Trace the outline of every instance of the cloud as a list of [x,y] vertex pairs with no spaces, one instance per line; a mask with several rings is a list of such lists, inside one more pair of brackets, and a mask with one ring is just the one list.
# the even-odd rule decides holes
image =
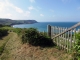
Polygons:
[[[1,18],[10,18],[13,15],[11,13],[7,13],[5,15],[4,14],[0,15]],[[3,16],[4,15],[4,16]]]
[[35,7],[32,6],[28,7],[29,10],[33,10],[34,8]]
[[0,11],[2,11],[3,7],[3,6],[0,1]]
[[43,17],[45,15],[41,14],[39,15]]
[[23,10],[20,8],[16,6],[11,3],[10,4],[7,0],[6,3],[7,7],[10,7],[14,9],[15,10],[17,11],[15,12],[22,13],[23,13]]
[[23,13],[23,10],[20,8],[14,5],[13,4],[8,2],[8,0],[4,0],[4,2],[0,2],[0,12],[4,10],[9,9],[9,10],[12,9],[16,10],[16,12],[21,13]]
[[32,13],[30,11],[26,11],[26,12],[25,16],[28,17],[30,17],[30,13]]
[[11,17],[13,15],[11,13],[7,13],[6,15],[7,17]]
[[34,3],[36,1],[34,0],[30,0],[31,3]]
[[[17,19],[28,19],[30,17],[30,13],[32,12],[29,11],[25,11],[19,7],[14,5],[15,4],[10,3],[9,0],[0,0],[0,18],[4,18]],[[32,9],[31,7],[30,9]]]
[[34,6],[31,6],[27,8],[29,9],[27,10],[32,11],[30,10],[40,11],[38,9],[33,7]]
[[17,12],[19,13],[23,13],[23,10],[18,7],[14,7]]

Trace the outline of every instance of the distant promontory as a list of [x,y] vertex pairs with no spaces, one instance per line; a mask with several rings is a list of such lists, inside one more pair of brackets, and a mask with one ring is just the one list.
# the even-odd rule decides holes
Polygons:
[[8,19],[4,19],[0,18],[0,24],[5,25],[10,25],[23,24],[30,24],[37,23],[37,21],[35,20],[16,20]]

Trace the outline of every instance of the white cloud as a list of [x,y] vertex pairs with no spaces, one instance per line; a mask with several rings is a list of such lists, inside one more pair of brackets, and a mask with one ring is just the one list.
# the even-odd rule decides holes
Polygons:
[[45,15],[41,14],[39,15],[43,17]]
[[27,10],[32,11],[30,10],[40,11],[32,6],[31,6],[27,8],[29,9]]
[[34,8],[35,7],[32,6],[28,7],[29,10],[33,10]]
[[32,13],[30,11],[26,11],[26,12],[25,16],[28,17],[30,17],[30,13]]
[[8,0],[6,2],[7,7],[8,7],[12,8],[16,10],[16,12],[21,13],[23,13],[23,10],[20,8],[16,6],[11,3],[8,2]]
[[22,9],[9,2],[9,0],[0,0],[0,18],[4,18],[17,19],[28,19],[30,16],[30,11],[25,11]]
[[[7,13],[5,15],[4,14],[0,15],[0,18],[10,18],[13,15],[9,13]],[[4,16],[3,15],[4,15]]]
[[34,3],[36,1],[34,0],[30,0],[31,3]]
[[11,17],[13,15],[11,13],[7,13],[6,15],[7,17]]
[[14,7],[17,12],[19,13],[23,13],[23,10],[18,7]]
[[0,3],[0,11],[4,10],[3,9],[3,6],[1,2]]

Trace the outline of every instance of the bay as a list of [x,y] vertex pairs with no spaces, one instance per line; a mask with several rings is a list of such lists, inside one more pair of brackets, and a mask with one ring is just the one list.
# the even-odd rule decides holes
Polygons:
[[74,25],[78,23],[79,22],[38,22],[40,23],[29,24],[25,24],[13,25],[14,28],[36,28],[40,31],[47,31],[47,25],[56,26],[61,27],[65,27],[69,28]]

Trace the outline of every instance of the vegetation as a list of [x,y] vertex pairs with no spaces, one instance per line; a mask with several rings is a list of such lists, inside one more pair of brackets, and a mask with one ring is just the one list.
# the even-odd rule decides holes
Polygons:
[[10,25],[4,25],[0,24],[0,27],[10,27]]
[[11,30],[19,35],[22,33],[20,32],[24,29],[19,28],[15,28]]
[[[3,52],[6,44],[9,39],[9,37],[3,37],[6,36],[8,35],[8,29],[2,28],[6,26],[5,25],[1,25],[4,26],[0,28],[0,54],[1,56]],[[7,25],[7,27],[8,27],[8,26]]]
[[29,29],[22,31],[24,32],[22,36],[22,42],[24,43],[28,43],[35,46],[41,46],[45,47],[46,46],[50,46],[54,45],[52,41],[48,36],[41,33],[38,33],[40,32],[36,30],[38,29],[33,28],[29,28]]
[[76,34],[76,41],[75,48],[74,59],[76,60],[80,60],[80,32]]
[[[47,55],[49,55],[47,54],[48,51],[45,50],[50,50],[51,53],[50,54],[51,54],[51,56],[55,56],[57,58],[60,54],[63,54],[58,50],[58,53],[56,52],[55,51],[53,47],[52,48],[45,48],[43,49],[43,47],[50,47],[56,45],[53,42],[50,37],[47,36],[46,32],[44,33],[38,31],[37,29],[33,28],[26,29],[26,28],[22,29],[21,28],[12,28],[7,26],[3,26],[3,27],[1,27],[1,29],[0,29],[1,31],[0,32],[3,31],[5,32],[6,29],[8,34],[8,30],[13,31],[11,33],[14,33],[14,36],[12,35],[12,36],[10,35],[10,38],[7,39],[7,40],[10,40],[11,39],[11,42],[8,44],[7,45],[10,45],[10,46],[7,46],[7,48],[9,47],[9,48],[11,48],[10,50],[9,49],[7,49],[8,51],[12,51],[14,53],[12,50],[14,50],[14,48],[12,48],[12,43],[13,43],[13,47],[17,45],[19,45],[19,42],[21,41],[23,43],[23,45],[27,45],[25,43],[29,43],[30,45],[33,45],[33,46],[41,46],[40,49],[37,50],[43,49],[44,50],[44,54],[46,52]],[[4,43],[0,46],[0,54],[2,54],[3,53],[4,54],[5,52],[2,52],[7,50],[4,50],[4,48],[6,48],[5,46],[6,45],[6,43]],[[8,53],[7,53],[6,56],[5,55],[3,55],[3,57],[1,59],[3,59],[4,60],[7,59],[7,55]],[[60,60],[62,59],[63,60],[64,59],[64,57],[62,58],[62,55],[60,56],[61,58]],[[22,39],[22,41],[20,40],[20,37],[19,36],[21,36]],[[67,56],[65,55],[65,58],[67,59],[68,55]],[[18,36],[16,35],[17,32]],[[14,41],[16,44],[14,44]],[[17,42],[18,40],[19,42]],[[38,48],[36,47],[36,49]],[[13,42],[11,43],[11,42]],[[33,50],[31,49],[31,50]],[[36,51],[38,51],[36,50]],[[52,54],[54,54],[52,55]],[[14,55],[14,56],[16,56]],[[15,33],[14,32],[15,32]],[[2,34],[2,33],[1,33]],[[17,36],[17,37],[16,37]],[[18,38],[17,37],[18,37]],[[16,39],[15,39],[16,38]],[[0,41],[1,42],[1,41]],[[17,43],[16,43],[17,42]],[[11,44],[11,45],[10,44]],[[11,47],[10,46],[11,46]],[[56,48],[55,48],[56,49]],[[50,49],[51,49],[51,50]],[[41,50],[42,51],[42,50]],[[53,52],[54,51],[54,52]],[[11,53],[11,52],[10,52]],[[53,52],[53,53],[52,53]],[[44,55],[45,55],[45,54]]]
[[2,38],[2,37],[7,35],[8,34],[8,30],[6,29],[0,28],[0,38]]
[[0,55],[3,53],[5,45],[5,43],[1,46],[0,47]]
[[35,20],[17,20],[5,19],[1,19],[0,17],[0,24],[5,25],[9,25],[22,24],[28,24],[37,23],[37,21]]
[[[63,50],[59,50],[54,47],[49,47],[45,48],[37,46],[32,46],[29,44],[23,44],[21,43],[21,39],[16,33],[12,32],[7,36],[5,36],[9,38],[8,39],[4,39],[6,40],[8,40],[8,43],[7,41],[5,48],[4,46],[4,51],[0,57],[0,60],[26,60],[24,59],[30,60],[34,60],[32,59],[37,60],[54,60],[52,59],[59,60],[70,60],[71,59],[70,54],[65,53]],[[0,41],[0,42],[3,41],[5,40],[3,39],[3,40]]]

